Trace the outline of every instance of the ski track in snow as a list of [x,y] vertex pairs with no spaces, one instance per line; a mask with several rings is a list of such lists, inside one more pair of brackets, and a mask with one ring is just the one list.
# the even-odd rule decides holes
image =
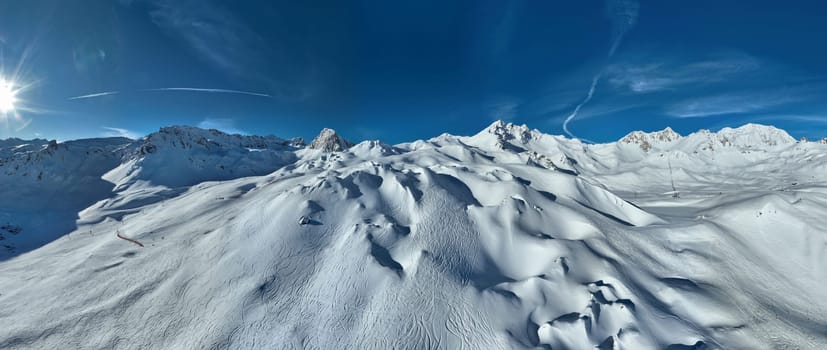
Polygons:
[[[616,144],[590,145],[499,122],[471,137],[442,136],[429,140],[391,146],[374,141],[360,143],[343,152],[325,152],[351,145],[328,129],[319,150],[277,139],[234,136],[190,128],[169,128],[138,142],[113,139],[66,145],[28,144],[13,153],[0,141],[4,181],[14,179],[21,189],[0,203],[2,244],[16,244],[0,262],[0,349],[63,348],[106,349],[331,349],[827,349],[827,273],[823,268],[827,262],[827,190],[825,144],[794,142],[775,130],[754,125],[676,138],[669,132],[631,134]],[[38,224],[40,204],[24,198],[40,190],[51,196],[81,196],[85,186],[104,178],[113,192],[98,191],[60,209],[63,216],[77,214],[74,227]],[[109,169],[74,167],[75,176],[59,176],[62,163],[89,156],[89,149]]]

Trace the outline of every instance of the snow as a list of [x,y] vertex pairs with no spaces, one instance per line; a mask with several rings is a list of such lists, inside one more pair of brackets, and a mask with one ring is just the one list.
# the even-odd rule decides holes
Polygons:
[[[821,349],[827,347],[827,271],[827,214],[827,144],[794,141],[784,131],[759,125],[679,136],[670,129],[654,133],[634,133],[618,143],[591,145],[499,121],[472,137],[446,135],[393,146],[370,140],[352,146],[334,132],[323,132],[315,148],[273,137],[244,136],[186,127],[166,128],[141,140],[99,139],[57,143],[18,140],[0,141],[2,189],[0,204],[0,243],[15,247],[0,254],[0,349],[59,348],[229,348],[234,349],[307,348],[630,349]],[[43,224],[59,216],[59,224]]]

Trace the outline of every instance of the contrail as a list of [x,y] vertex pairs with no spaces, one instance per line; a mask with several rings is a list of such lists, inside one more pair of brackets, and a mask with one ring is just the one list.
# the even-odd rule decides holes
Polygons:
[[612,45],[607,56],[612,57],[622,41],[627,32],[637,23],[639,12],[639,4],[637,1],[623,0],[608,0],[606,8],[606,15],[612,23]]
[[165,88],[147,89],[142,91],[185,91],[196,92],[219,93],[240,94],[254,96],[271,98],[272,96],[268,94],[236,90],[225,89],[205,88],[178,87],[177,87],[173,88]]
[[[245,95],[261,97],[272,98],[272,96],[268,94],[253,92],[227,89],[205,88],[179,87],[172,87],[170,88],[159,88],[139,90],[142,91],[154,92],[161,91],[185,91],[192,92],[215,93],[241,94]],[[103,92],[67,98],[69,100],[73,100],[93,98],[118,94],[122,91],[109,91],[107,92]]]
[[100,97],[118,94],[121,92],[119,91],[110,91],[109,92],[105,92],[95,93],[86,95],[71,97],[67,99],[69,100],[73,100],[84,99]]
[[[608,52],[608,58],[611,59],[622,42],[624,37],[629,30],[636,24],[639,12],[639,2],[632,0],[607,0],[606,7],[606,15],[612,23],[612,32],[611,45]],[[563,125],[564,132],[573,138],[577,137],[568,129],[568,124],[576,118],[579,112],[593,97],[600,79],[602,78],[603,70],[601,69],[593,78],[588,92],[584,100],[576,106],[572,113],[564,120]]]
[[577,137],[568,129],[568,125],[577,115],[583,106],[589,102],[592,98],[595,92],[597,85],[599,81],[602,76],[602,71],[592,79],[592,82],[586,97],[581,103],[576,106],[574,110],[564,121],[563,125],[563,129],[572,139]]

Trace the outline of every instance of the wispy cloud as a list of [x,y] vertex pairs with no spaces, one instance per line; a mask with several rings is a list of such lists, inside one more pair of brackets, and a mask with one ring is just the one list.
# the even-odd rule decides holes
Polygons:
[[86,95],[76,96],[68,98],[68,100],[74,100],[85,99],[115,95],[120,93],[120,91],[110,91],[106,92],[102,92],[89,94]]
[[519,22],[518,12],[522,3],[516,2],[491,2],[486,5],[491,6],[492,13],[496,13],[498,16],[493,25],[480,26],[477,30],[485,38],[484,42],[488,45],[486,50],[489,55],[489,59],[491,59],[495,62],[502,59],[508,52],[516,27]]
[[517,111],[521,104],[516,99],[504,97],[496,98],[489,101],[485,107],[488,111],[488,115],[494,120],[513,121],[517,116]]
[[[625,35],[636,25],[639,13],[640,5],[637,0],[607,0],[606,5],[606,14],[612,23],[612,41],[607,55],[609,59],[613,58]],[[576,119],[580,110],[590,102],[594,96],[598,85],[605,73],[605,67],[593,76],[589,89],[585,97],[564,120],[562,124],[563,131],[571,137],[576,138],[575,134],[569,129],[568,125]]]
[[106,137],[123,137],[133,139],[137,139],[141,137],[139,133],[122,128],[110,127],[103,126],[104,131],[101,134],[101,136]]
[[610,58],[614,55],[623,40],[624,36],[634,27],[638,20],[640,4],[635,0],[608,0],[606,4],[606,14],[612,23],[612,43],[608,55]]
[[269,94],[262,93],[228,89],[212,88],[204,88],[182,87],[176,87],[172,88],[165,88],[147,89],[143,91],[177,91],[196,92],[217,93],[240,94],[254,96],[271,98],[272,96]]
[[699,118],[723,115],[727,115],[760,112],[765,112],[770,108],[804,100],[804,96],[797,94],[793,94],[782,91],[778,92],[770,91],[760,91],[758,92],[712,96],[683,100],[673,104],[665,110],[667,115],[678,118]]
[[744,78],[757,72],[764,66],[757,58],[741,53],[730,52],[712,55],[699,60],[691,61],[670,58],[632,57],[611,66],[607,69],[608,81],[613,87],[627,89],[635,93],[647,93],[684,88],[728,81]]
[[297,100],[305,99],[313,95],[317,89],[316,84],[316,61],[300,52],[285,49],[280,42],[264,38],[237,13],[224,6],[221,1],[173,0],[122,0],[122,4],[129,5],[137,2],[148,4],[150,17],[155,24],[171,36],[182,41],[191,48],[197,58],[228,77],[267,86],[268,92],[276,97]]
[[20,122],[22,123],[15,128],[15,132],[19,132],[21,131],[30,125],[32,121],[32,119],[21,119]]
[[185,41],[198,53],[200,58],[230,73],[241,75],[246,74],[245,64],[250,62],[251,57],[247,54],[251,51],[264,46],[265,40],[257,34],[229,11],[210,1],[164,0],[147,0],[156,7],[150,12],[151,19],[160,27],[170,30],[171,34],[179,36]]
[[827,125],[827,113],[821,114],[790,114],[778,113],[780,114],[755,116],[751,117],[751,120],[757,122],[779,122],[777,121],[790,122],[812,124],[822,124]]
[[646,106],[642,103],[623,103],[619,101],[609,100],[603,103],[591,105],[581,111],[578,117],[579,120],[586,120],[594,118],[613,115],[637,109]]
[[248,133],[236,127],[235,119],[227,118],[208,118],[198,123],[197,127],[204,129],[215,129],[231,134],[246,134]]

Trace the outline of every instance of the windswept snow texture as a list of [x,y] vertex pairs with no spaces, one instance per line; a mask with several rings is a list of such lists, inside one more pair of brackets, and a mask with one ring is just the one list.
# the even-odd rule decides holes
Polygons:
[[[8,225],[0,229],[3,238],[20,240],[50,218],[32,203],[56,203],[86,192],[57,191],[33,181],[34,169],[47,169],[48,181],[95,187],[94,175],[108,183],[69,228],[55,226],[51,243],[0,262],[0,349],[183,349],[827,349],[827,144],[795,141],[781,130],[757,125],[682,136],[670,130],[653,133],[633,133],[618,143],[591,145],[498,121],[473,137],[447,136],[392,146],[371,140],[352,146],[336,141],[312,148],[273,138],[252,139],[196,129],[174,128],[108,151],[116,157],[89,154],[88,162],[61,169],[51,155],[24,167],[21,158],[50,150],[72,156],[70,145],[41,141],[1,143],[3,194],[0,205]],[[114,142],[94,141],[105,154]],[[10,175],[10,164],[22,164]]]

